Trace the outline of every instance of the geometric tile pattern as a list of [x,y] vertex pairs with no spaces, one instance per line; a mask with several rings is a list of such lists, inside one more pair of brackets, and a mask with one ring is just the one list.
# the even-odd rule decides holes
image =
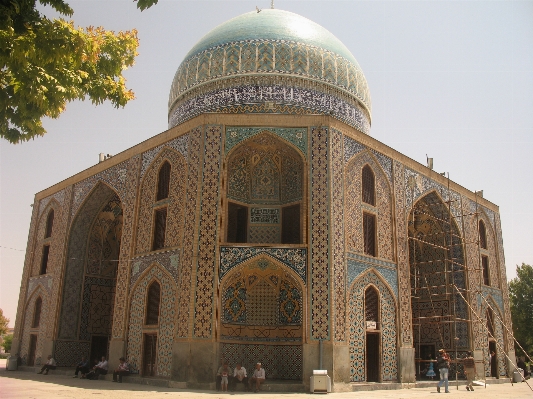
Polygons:
[[220,256],[218,277],[220,281],[232,269],[246,261],[261,254],[266,254],[271,257],[282,263],[293,270],[301,279],[304,284],[306,284],[307,272],[307,248],[269,248],[247,247],[222,247],[220,249]]
[[311,188],[310,221],[310,239],[311,249],[310,260],[312,267],[310,279],[310,338],[314,340],[324,339],[328,340],[330,336],[330,294],[329,241],[330,237],[329,230],[329,207],[330,203],[328,177],[328,129],[324,127],[311,127],[311,157],[310,184]]
[[176,250],[160,252],[153,254],[146,255],[133,258],[131,261],[130,288],[136,283],[139,277],[151,264],[156,263],[165,269],[173,278],[177,285],[179,282],[180,255],[180,249],[176,249]]
[[90,341],[92,334],[99,335],[111,335],[115,289],[115,279],[111,279],[91,277],[86,277],[84,283],[83,297],[80,324],[80,330],[79,339]]
[[146,318],[146,310],[147,306],[146,302],[148,287],[153,281],[157,281],[161,287],[161,295],[159,319],[158,323],[157,334],[156,364],[157,376],[164,377],[170,377],[170,372],[172,360],[172,345],[175,332],[176,322],[176,314],[175,309],[177,294],[176,286],[173,281],[172,277],[157,264],[153,264],[144,275],[140,278],[131,295],[130,320],[127,344],[128,363],[136,370],[142,369],[142,356],[143,328]]
[[[256,113],[277,114],[324,114],[332,116],[366,134],[370,134],[370,121],[366,110],[350,96],[340,91],[335,91],[326,85],[293,77],[288,78],[275,76],[259,76],[251,83],[249,77],[236,77],[224,82],[219,81],[205,84],[198,88],[194,93],[175,103],[169,113],[169,129],[190,119],[207,112],[214,112],[236,114]],[[274,106],[267,107],[268,102]]]
[[[37,342],[35,354],[35,365],[39,365],[48,354],[42,353],[42,345],[48,329],[53,328],[52,324],[48,324],[48,318],[49,304],[50,300],[47,292],[39,285],[31,294],[30,298],[26,304],[26,310],[24,316],[24,323],[23,332],[21,340],[21,346],[19,352],[23,364],[26,365],[28,360],[29,350],[30,334],[37,334]],[[35,307],[35,303],[38,298],[42,300],[40,320],[38,328],[32,328],[32,324],[34,316]]]
[[152,163],[155,158],[156,158],[163,148],[171,148],[177,151],[182,154],[186,160],[188,156],[188,141],[189,139],[187,133],[177,138],[144,152],[142,155],[142,160],[140,176],[143,177],[145,172]]
[[[348,136],[344,136],[344,163],[347,163],[352,157],[365,150],[367,147]],[[372,153],[378,162],[381,166],[389,181],[392,185],[392,159],[369,147],[369,149]]]
[[[52,225],[52,233],[49,238],[45,237],[45,232],[47,225],[48,216],[52,210],[55,215],[59,216],[60,205],[53,197],[48,203],[47,207],[43,210],[39,221],[35,239],[36,243],[34,254],[33,264],[31,276],[39,276],[43,253],[43,249],[45,245],[50,245],[50,251],[47,266],[47,274],[52,272],[53,265],[55,265],[54,258],[57,252],[56,245],[51,245],[55,237],[54,232],[55,231],[59,233],[56,226]],[[59,222],[56,219],[56,224]]]
[[307,157],[308,137],[307,128],[283,128],[261,127],[240,127],[226,126],[225,147],[225,154],[228,154],[229,151],[238,144],[249,138],[265,131],[272,133],[291,143],[299,149]]
[[[169,99],[169,106],[184,92],[208,80],[237,74],[241,75],[258,71],[269,73],[295,75],[310,78],[315,81],[321,81],[340,87],[354,95],[370,110],[370,96],[367,84],[361,69],[356,62],[351,62],[331,51],[305,43],[283,40],[257,39],[220,44],[194,55],[181,64],[176,73],[172,84]],[[274,53],[284,54],[285,62],[275,62]],[[236,63],[232,63],[231,59],[235,59]],[[332,62],[329,68],[328,62]]]
[[380,275],[388,284],[388,289],[395,294],[395,297],[398,298],[398,285],[397,272],[396,268],[385,267],[370,263],[372,261],[362,262],[359,260],[351,258],[351,254],[347,254],[348,258],[346,266],[346,275],[347,273],[346,282],[347,286],[350,286],[358,277],[369,269],[372,268],[376,274]]
[[90,352],[90,342],[56,340],[55,343],[54,354],[54,358],[56,361],[58,366],[65,367],[75,367],[79,363],[81,356],[85,356],[89,360]]
[[331,138],[330,142],[331,164],[331,200],[330,209],[332,221],[331,228],[331,244],[333,276],[333,286],[334,326],[333,328],[335,341],[345,341],[346,325],[346,283],[344,237],[345,233],[344,227],[344,194],[343,161],[342,156],[343,147],[342,132],[331,128],[330,132]]
[[489,334],[487,328],[487,310],[489,307],[492,309],[493,317],[494,337],[497,342],[496,346],[497,360],[499,372],[499,376],[503,376],[507,375],[507,363],[505,355],[505,351],[510,349],[505,347],[504,334],[504,327],[501,320],[503,320],[501,310],[490,296],[486,301],[483,302],[481,309],[481,315],[483,327],[482,331],[483,341],[482,348],[483,348],[485,371],[487,377],[490,377],[491,373],[490,357],[488,350],[489,346],[488,342]]
[[[150,252],[152,243],[154,223],[154,206],[167,206],[166,230],[164,247],[173,247],[181,245],[182,241],[182,229],[184,222],[184,206],[186,185],[185,181],[187,170],[185,158],[180,153],[173,149],[165,146],[162,151],[154,157],[153,161],[147,169],[142,179],[141,186],[141,199],[139,209],[138,227],[136,249],[137,254]],[[165,162],[169,163],[171,167],[169,195],[163,200],[157,201],[156,196],[158,185],[158,178],[160,169]]]
[[191,288],[193,285],[193,272],[196,268],[196,264],[193,265],[195,249],[197,242],[197,226],[199,222],[196,210],[197,210],[198,195],[202,173],[201,167],[203,150],[201,146],[203,138],[203,127],[198,127],[189,132],[188,158],[187,195],[185,206],[185,213],[187,216],[184,223],[184,236],[182,257],[180,261],[181,266],[179,274],[180,278],[179,287],[178,315],[177,330],[177,337],[186,338],[190,336],[190,316]]
[[366,381],[365,343],[366,333],[364,296],[367,288],[372,285],[379,292],[380,314],[381,361],[381,381],[397,381],[397,361],[396,336],[397,332],[396,321],[396,304],[392,293],[389,288],[374,271],[369,270],[356,280],[350,290],[348,302],[348,315],[347,319],[349,339],[349,348],[351,367],[351,382]]
[[218,225],[217,227],[219,197],[221,161],[221,138],[222,129],[220,125],[208,125],[205,132],[204,149],[202,200],[200,216],[198,252],[198,261],[196,273],[195,298],[194,336],[200,338],[210,338],[212,333],[215,273],[216,260],[215,255],[215,246],[217,241]]
[[362,182],[361,172],[364,166],[368,166],[374,171],[376,194],[376,207],[370,207],[371,212],[377,215],[377,256],[384,259],[393,260],[392,208],[391,201],[391,189],[387,178],[380,165],[372,153],[368,151],[362,151],[351,159],[346,165],[345,170],[345,180],[346,184],[345,195],[345,202],[346,246],[349,251],[359,253],[363,253],[364,240],[363,239],[363,202],[361,198],[362,192],[361,186]]
[[272,244],[281,242],[281,230],[280,226],[250,226],[249,230],[248,243],[261,243],[265,244],[272,243]]
[[303,352],[302,345],[272,345],[250,344],[222,343],[221,351],[223,359],[224,357],[232,367],[239,362],[246,368],[249,378],[253,372],[255,363],[260,362],[265,370],[266,379],[301,380],[303,373]]

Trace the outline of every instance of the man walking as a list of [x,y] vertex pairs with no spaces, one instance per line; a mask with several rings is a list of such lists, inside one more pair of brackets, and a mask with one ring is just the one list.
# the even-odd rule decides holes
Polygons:
[[474,391],[473,385],[473,381],[475,373],[475,361],[472,355],[472,352],[469,351],[463,361],[467,382],[466,389],[469,391]]
[[440,393],[440,388],[444,383],[445,389],[445,393],[449,393],[448,384],[449,362],[450,358],[444,349],[440,349],[439,354],[437,360],[437,366],[439,370],[440,376],[440,380],[437,386],[437,392]]

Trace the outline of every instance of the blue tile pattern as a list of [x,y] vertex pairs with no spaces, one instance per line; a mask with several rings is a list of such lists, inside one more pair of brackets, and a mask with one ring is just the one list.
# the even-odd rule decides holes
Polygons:
[[395,295],[398,299],[398,278],[395,264],[377,260],[375,263],[369,258],[347,252],[348,261],[347,259],[347,285],[348,287],[363,273],[369,269],[372,268],[384,278]]
[[236,127],[228,126],[226,129],[225,152],[226,154],[238,144],[247,139],[265,131],[270,132],[288,141],[300,149],[305,156],[307,156],[308,137],[307,128],[283,128],[261,127]]

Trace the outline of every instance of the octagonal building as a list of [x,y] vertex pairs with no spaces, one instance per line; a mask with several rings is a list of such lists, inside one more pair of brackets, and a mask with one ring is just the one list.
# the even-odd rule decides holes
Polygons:
[[[142,379],[177,387],[212,389],[221,358],[234,367],[240,361],[249,371],[261,361],[269,382],[290,390],[307,390],[313,369],[327,369],[334,391],[356,390],[361,383],[396,384],[424,379],[424,366],[443,347],[455,358],[473,350],[478,378],[498,378],[510,374],[507,356],[514,358],[513,340],[506,331],[511,326],[499,210],[496,205],[370,137],[372,103],[366,79],[353,54],[328,30],[301,16],[274,8],[243,14],[213,29],[191,49],[177,69],[170,91],[167,130],[35,195],[12,350],[24,368],[41,365],[50,353],[61,367],[73,367],[81,356],[108,356],[112,368],[123,355]],[[496,359],[490,363],[488,350],[496,352]]]

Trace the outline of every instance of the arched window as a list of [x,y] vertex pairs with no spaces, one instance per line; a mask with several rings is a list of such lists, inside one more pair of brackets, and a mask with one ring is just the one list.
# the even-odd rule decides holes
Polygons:
[[157,201],[162,200],[168,198],[169,194],[171,167],[170,163],[166,160],[161,167],[159,171],[158,180]]
[[[365,292],[365,318],[366,322],[370,322],[375,322],[375,327],[373,328],[379,329],[379,295],[377,291],[374,287],[368,287]],[[369,323],[367,323],[367,327],[368,329]]]
[[364,250],[364,254],[376,257],[376,215],[364,212],[363,215],[363,230]]
[[367,165],[365,165],[362,170],[362,201],[375,207],[375,179],[374,174],[371,168]]
[[35,302],[34,309],[34,313],[31,327],[34,328],[38,328],[40,324],[41,311],[42,305],[42,300],[39,296]]
[[157,325],[159,320],[160,290],[160,284],[155,280],[149,287],[148,292],[146,308],[146,325]]
[[490,284],[489,264],[489,258],[486,256],[482,256],[482,270],[483,284],[489,286]]
[[47,238],[51,237],[52,233],[53,224],[54,220],[54,211],[52,208],[49,213],[47,217],[46,227],[45,238]]
[[483,220],[480,220],[479,223],[479,240],[481,248],[486,249],[487,249],[487,243],[486,232],[486,228],[484,223]]
[[41,262],[40,275],[48,274],[47,273],[47,268],[49,259],[50,249],[50,245],[48,244],[49,245],[44,245],[42,255]]
[[488,331],[490,336],[494,336],[494,319],[492,309],[488,308],[486,312],[487,326]]
[[167,207],[163,207],[155,211],[154,218],[154,231],[152,249],[153,251],[161,249],[165,247],[166,226],[167,216]]

